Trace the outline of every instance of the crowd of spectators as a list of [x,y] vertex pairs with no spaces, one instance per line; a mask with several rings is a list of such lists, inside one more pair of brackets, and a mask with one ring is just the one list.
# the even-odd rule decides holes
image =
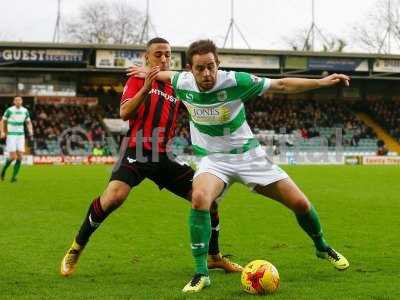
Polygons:
[[368,106],[369,110],[374,117],[389,131],[389,133],[399,141],[400,141],[400,101],[380,101],[378,102],[370,102]]
[[[269,130],[273,131],[277,134],[287,133],[289,134],[296,133],[304,139],[309,139],[320,136],[319,128],[338,128],[342,130],[342,135],[351,135],[351,137],[342,142],[347,145],[357,146],[360,139],[365,138],[375,138],[373,130],[355,116],[346,103],[333,100],[329,101],[316,101],[312,100],[294,101],[267,100],[262,98],[259,98],[246,104],[247,119],[250,125],[255,131],[260,130]],[[336,134],[333,133],[328,139],[328,143],[333,147],[336,140]]]
[[[376,138],[374,131],[360,120],[356,116],[350,109],[348,103],[333,100],[329,101],[299,100],[268,100],[261,97],[245,104],[247,119],[251,128],[256,132],[261,131],[270,131],[276,134],[295,134],[304,140],[308,140],[323,135],[321,130],[325,128],[336,128],[341,129],[341,134],[346,137],[342,145],[357,146],[361,139],[372,139]],[[103,147],[106,135],[101,118],[119,118],[119,108],[117,103],[107,103],[103,105],[91,107],[83,105],[78,106],[66,105],[57,106],[53,105],[36,104],[30,109],[35,133],[35,147],[39,150],[46,150],[48,141],[59,142],[60,137],[71,129],[83,133],[80,139],[76,134],[70,140],[78,146],[83,142],[89,142],[96,146],[97,150]],[[393,102],[373,102],[368,105],[370,113],[400,141],[400,104]],[[187,111],[182,104],[176,127],[176,135],[185,140],[190,145],[189,119]],[[337,141],[336,131],[327,136],[328,146],[334,146]],[[0,113],[2,114],[7,105],[3,104],[0,107]]]
[[69,142],[71,147],[76,148],[82,147],[85,142],[93,143],[103,143],[105,139],[105,131],[101,124],[101,118],[97,107],[91,107],[83,105],[77,106],[64,105],[60,106],[37,104],[32,113],[32,120],[35,134],[36,150],[47,150],[49,141],[65,143],[64,139]]
[[[341,129],[341,135],[348,137],[342,141],[343,145],[350,146],[357,146],[361,139],[371,139],[375,138],[375,134],[372,129],[356,117],[356,116],[345,103],[337,101],[328,101],[324,102],[318,101],[289,101],[267,100],[259,98],[245,104],[248,123],[255,133],[261,130],[273,131],[276,134],[296,134],[305,140],[321,136],[320,128],[336,128]],[[176,131],[177,135],[184,138],[190,143],[190,136],[188,126],[188,116],[186,111],[184,110],[179,118]],[[327,137],[329,146],[335,146],[337,141],[336,137],[336,133],[333,133]]]
[[109,103],[108,103],[104,105],[103,106],[103,113],[105,118],[116,118],[114,119],[120,118],[119,109],[119,108],[117,105]]

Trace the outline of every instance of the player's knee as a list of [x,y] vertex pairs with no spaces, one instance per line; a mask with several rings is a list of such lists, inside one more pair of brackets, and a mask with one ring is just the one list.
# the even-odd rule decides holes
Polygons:
[[127,197],[127,194],[123,190],[116,188],[112,188],[107,191],[105,199],[105,205],[109,208],[115,209],[116,208],[120,206],[124,202]]
[[209,206],[210,200],[208,195],[207,192],[201,189],[194,189],[192,192],[192,207],[195,209],[209,209]]
[[308,213],[311,207],[311,205],[307,198],[304,196],[305,197],[300,197],[295,200],[293,204],[293,209],[295,213],[299,214],[303,214]]

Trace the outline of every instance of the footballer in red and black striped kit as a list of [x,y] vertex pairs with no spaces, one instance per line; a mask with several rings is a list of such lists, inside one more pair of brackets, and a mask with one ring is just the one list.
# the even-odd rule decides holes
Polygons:
[[[168,150],[169,141],[174,137],[177,117],[180,101],[176,99],[174,90],[170,84],[159,82],[155,80],[158,73],[169,69],[171,57],[171,47],[166,39],[154,38],[148,42],[145,56],[147,65],[150,69],[144,79],[133,77],[129,78],[124,89],[120,107],[120,115],[123,120],[129,120],[129,131],[126,138],[121,143],[120,157],[113,170],[108,186],[101,196],[94,199],[90,205],[79,231],[61,263],[60,273],[64,276],[71,276],[75,271],[79,257],[93,232],[98,228],[107,216],[124,202],[133,187],[141,183],[147,177],[157,184],[160,189],[164,188],[185,199],[191,201],[192,181],[194,170],[186,164],[175,160]],[[208,250],[208,268],[220,268],[228,272],[240,272],[243,268],[220,254],[218,244],[219,226],[218,205],[214,204],[210,212],[212,232]]]
[[[166,152],[166,145],[174,136],[176,125],[176,120],[180,103],[176,97],[173,88],[169,83],[165,83],[158,81],[153,81],[147,96],[148,99],[138,107],[134,118],[129,120],[129,147],[136,147],[138,141],[143,141],[142,148],[151,152],[152,146],[157,147],[156,152]],[[144,86],[145,80],[141,78],[134,77],[130,77],[125,86],[121,101],[121,106],[132,100],[139,90]],[[156,128],[158,135],[154,138],[153,132]],[[151,145],[154,140],[158,141],[156,145]]]

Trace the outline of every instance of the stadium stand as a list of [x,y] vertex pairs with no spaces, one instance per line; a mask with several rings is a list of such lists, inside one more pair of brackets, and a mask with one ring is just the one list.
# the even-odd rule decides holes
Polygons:
[[[318,151],[322,147],[332,150],[339,146],[346,152],[377,152],[377,139],[374,131],[358,118],[348,103],[341,101],[292,100],[288,101],[274,100],[267,100],[260,97],[246,104],[246,110],[248,121],[262,144],[273,147],[275,153],[279,153],[279,147],[285,146],[301,151]],[[115,152],[121,136],[109,132],[103,121],[104,118],[119,119],[118,101],[119,93],[112,96],[98,94],[101,105],[92,107],[84,105],[79,106],[67,105],[56,106],[49,104],[36,104],[31,111],[35,134],[34,153],[38,155],[83,154],[89,153],[91,148],[99,148],[104,150],[104,155]],[[375,102],[368,105],[369,109],[381,123],[391,129],[390,133],[400,139],[399,119],[399,109],[392,103]],[[188,113],[182,105],[176,131],[176,136],[180,137],[175,146],[190,145],[190,135],[188,123]],[[59,138],[72,129],[75,133],[69,140],[69,147]],[[113,141],[113,147],[108,146],[111,136]],[[186,147],[184,152],[190,152],[190,147]],[[3,104],[0,108],[4,112],[5,105]]]
[[372,116],[381,123],[386,130],[395,138],[400,141],[400,101],[378,101],[376,102],[369,102],[368,109]]
[[251,102],[246,106],[249,124],[258,134],[259,139],[265,144],[275,146],[284,136],[287,146],[297,147],[297,150],[306,151],[316,151],[322,147],[327,147],[332,149],[338,146],[343,147],[345,151],[368,152],[374,152],[376,149],[376,136],[372,129],[363,122],[358,119],[348,103],[341,101],[323,101],[307,100],[295,101],[267,100],[260,98]]
[[[35,131],[35,154],[44,155],[72,154],[76,155],[90,152],[91,145],[95,145],[106,147],[106,131],[102,124],[102,113],[100,107],[90,107],[85,105],[75,106],[71,105],[63,106],[36,104],[32,112],[32,120]],[[62,138],[68,137],[70,145],[67,145],[67,141]],[[67,151],[67,146],[74,153]]]

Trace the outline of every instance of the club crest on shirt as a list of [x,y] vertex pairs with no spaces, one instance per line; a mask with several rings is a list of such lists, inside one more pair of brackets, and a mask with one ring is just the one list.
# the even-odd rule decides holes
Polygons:
[[223,91],[219,91],[216,95],[217,95],[217,100],[220,101],[226,101],[228,97],[227,92],[225,90],[221,90]]

